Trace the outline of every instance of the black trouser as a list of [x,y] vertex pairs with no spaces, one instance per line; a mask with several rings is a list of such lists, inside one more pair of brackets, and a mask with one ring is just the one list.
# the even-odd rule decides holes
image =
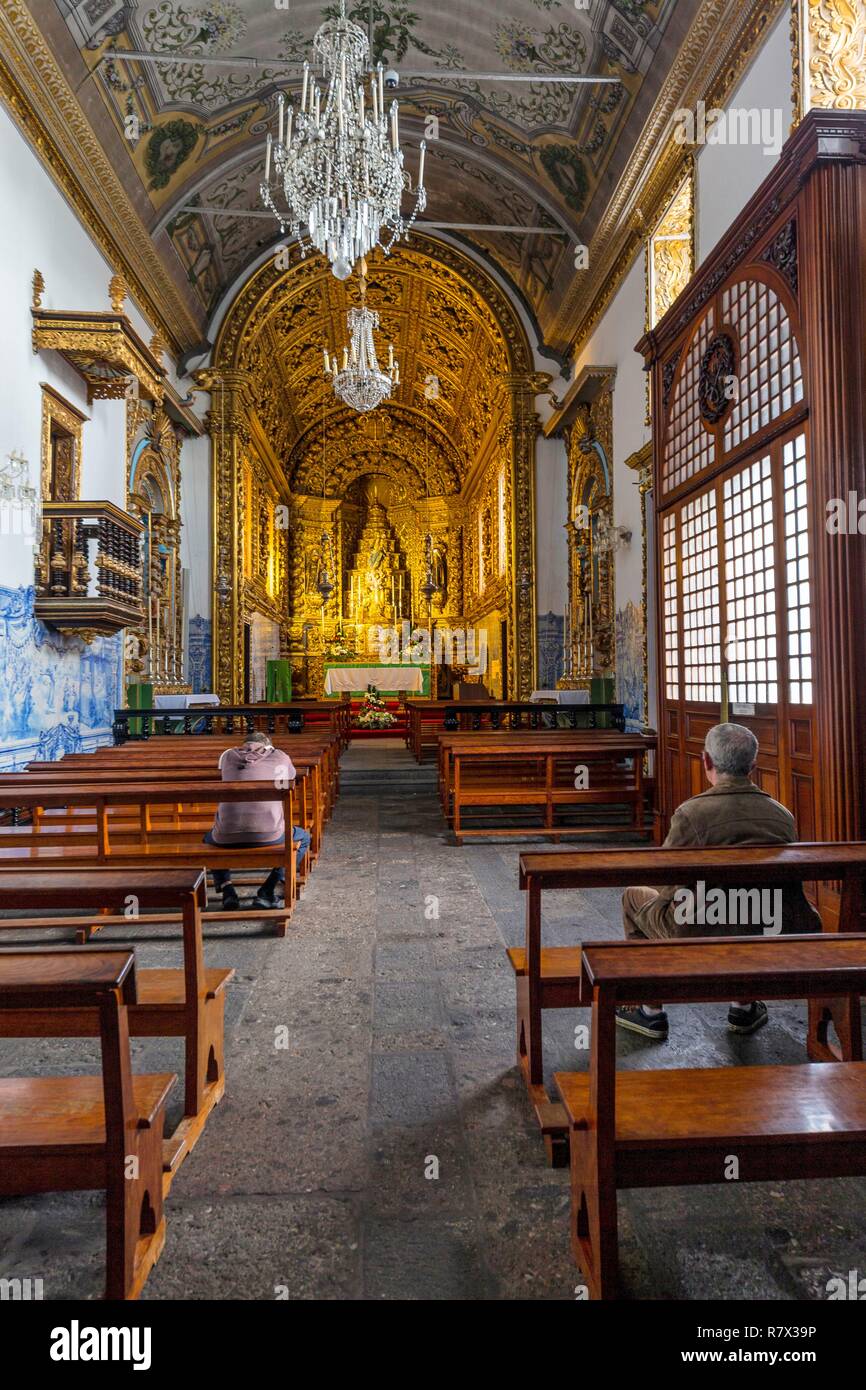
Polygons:
[[[299,870],[311,843],[311,834],[306,828],[294,826],[292,830],[292,843],[297,846],[296,861],[296,870]],[[281,867],[273,869],[259,891],[272,895],[277,885],[285,883],[285,870]],[[214,886],[219,893],[231,881],[231,870],[215,869],[213,873]],[[225,848],[261,848],[269,844],[282,846],[285,838],[281,837],[273,842],[254,841],[236,842]],[[212,832],[208,831],[204,838],[204,842],[219,847],[212,837]]]

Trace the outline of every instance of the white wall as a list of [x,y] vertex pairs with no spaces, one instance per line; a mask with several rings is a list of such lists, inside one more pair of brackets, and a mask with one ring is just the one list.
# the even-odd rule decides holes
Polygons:
[[576,375],[587,365],[617,368],[613,398],[613,442],[614,522],[633,531],[632,543],[619,551],[616,560],[616,607],[621,609],[629,599],[639,604],[642,589],[641,526],[640,500],[634,471],[624,467],[624,460],[643,446],[650,438],[650,430],[646,423],[646,378],[641,357],[633,350],[644,330],[645,302],[645,274],[642,256],[634,264],[579,358]]
[[[772,169],[778,158],[778,143],[771,138],[770,144],[776,144],[776,152],[766,152],[762,144],[705,144],[697,155],[697,264],[705,259]],[[790,132],[792,117],[792,62],[790,42],[790,15],[783,11],[727,105],[727,109],[759,110],[767,135],[777,135],[783,144]]]
[[[45,278],[44,308],[87,310],[109,306],[108,282],[112,272],[7,115],[0,108],[0,188],[7,213],[0,227],[0,302],[3,306],[2,349],[4,369],[0,376],[0,462],[13,448],[24,453],[30,464],[30,482],[40,488],[41,382],[46,382],[91,419],[85,427],[82,460],[82,495],[124,505],[125,475],[124,403],[99,401],[88,407],[84,382],[55,352],[33,353],[31,342],[32,273],[38,268]],[[0,560],[0,585],[8,587],[33,584],[32,549],[21,536],[5,537]]]
[[542,439],[537,442],[535,471],[537,611],[541,613],[553,612],[560,614],[564,612],[568,570],[567,537],[565,526],[567,499],[567,457],[563,439]]
[[[207,679],[203,674],[201,657],[197,649],[205,641],[210,644],[212,629],[212,499],[211,444],[208,434],[185,440],[181,456],[181,506],[184,523],[181,533],[181,560],[186,579],[184,647],[184,677],[199,691],[210,689],[213,684],[208,655],[203,669],[210,673]],[[190,640],[192,623],[192,645]]]
[[[28,459],[30,485],[41,489],[41,383],[47,383],[86,416],[81,453],[81,497],[87,500],[107,500],[126,508],[126,459],[125,402],[88,400],[84,381],[55,351],[32,351],[32,277],[37,268],[44,276],[43,308],[92,311],[111,308],[108,286],[113,271],[5,111],[0,106],[0,199],[7,213],[0,226],[0,350],[4,367],[0,377],[0,466],[14,449]],[[120,702],[122,687],[121,637],[97,638],[92,644],[45,629],[33,616],[34,555],[31,541],[3,517],[0,526],[0,767],[15,766],[38,750],[40,737],[49,736],[49,747],[39,748],[40,756],[57,756],[70,746],[90,746],[108,737],[111,709]],[[209,574],[210,508],[205,458],[198,458],[182,509],[183,519],[192,515],[205,537],[203,552],[190,542],[192,572]],[[154,331],[134,302],[127,301],[125,312],[146,344]],[[188,385],[176,380],[173,364],[167,362],[172,380],[184,395]]]
[[[624,460],[647,442],[651,433],[646,424],[646,388],[642,357],[633,349],[645,332],[645,263],[641,252],[575,363],[576,376],[586,366],[614,366],[617,370],[613,409],[613,463],[615,523],[633,531],[632,544],[616,553],[616,610],[621,617],[630,603],[639,607],[642,600],[642,557],[640,500],[635,472],[624,467]],[[698,265],[707,256],[772,169],[779,152],[765,154],[762,144],[706,144],[699,150],[696,161],[696,232]],[[764,112],[762,129],[772,145],[777,135],[783,144],[788,137],[792,116],[789,17],[785,11],[768,34],[752,64],[730,98],[728,106]],[[650,610],[650,671],[655,659],[653,648],[654,627]],[[651,679],[650,720],[655,720],[653,683]],[[650,588],[654,581],[651,555]]]

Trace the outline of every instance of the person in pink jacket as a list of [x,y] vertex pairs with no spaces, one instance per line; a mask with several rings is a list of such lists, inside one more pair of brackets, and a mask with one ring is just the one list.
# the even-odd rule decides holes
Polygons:
[[[283,844],[285,833],[283,809],[279,800],[256,802],[227,802],[219,803],[213,827],[204,837],[205,842],[218,846],[246,847]],[[274,747],[269,737],[262,733],[252,733],[242,746],[228,748],[221,755],[218,764],[223,781],[264,781],[285,786],[295,778],[295,768],[288,754]],[[276,906],[275,890],[285,879],[284,868],[274,868],[256,893],[251,906],[269,910]],[[222,893],[223,910],[237,910],[240,904],[229,870],[215,870],[213,876],[216,890]],[[299,869],[312,841],[309,831],[301,827],[292,827],[292,841],[297,847],[296,864]]]

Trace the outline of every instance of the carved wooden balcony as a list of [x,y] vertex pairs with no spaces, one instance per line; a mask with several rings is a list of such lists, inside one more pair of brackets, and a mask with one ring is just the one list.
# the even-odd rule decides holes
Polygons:
[[48,626],[80,635],[88,642],[98,635],[110,635],[126,627],[139,625],[143,619],[141,537],[144,524],[107,501],[43,502],[43,538],[37,560],[35,615]]

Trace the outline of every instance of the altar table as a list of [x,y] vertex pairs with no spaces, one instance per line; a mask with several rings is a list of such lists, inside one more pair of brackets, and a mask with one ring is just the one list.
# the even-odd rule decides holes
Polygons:
[[362,696],[371,684],[384,696],[394,696],[401,691],[429,696],[430,686],[430,665],[402,663],[351,664],[325,663],[324,693],[327,697],[349,692]]

